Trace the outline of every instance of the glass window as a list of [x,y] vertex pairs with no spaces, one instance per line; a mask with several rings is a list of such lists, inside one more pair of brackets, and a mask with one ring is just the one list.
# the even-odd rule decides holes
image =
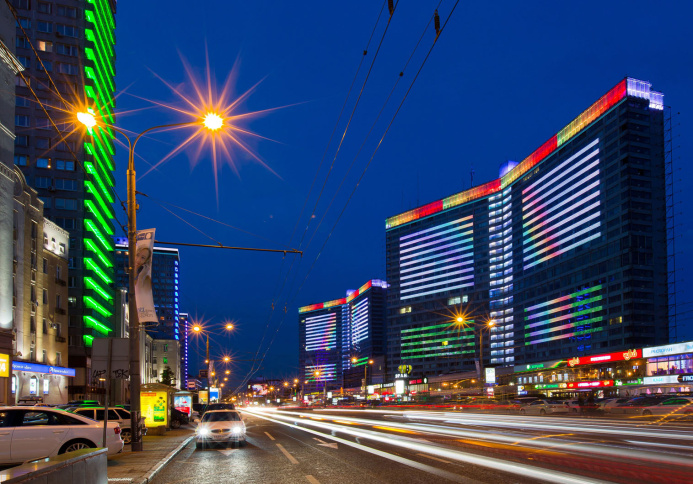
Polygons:
[[92,419],[94,419],[94,410],[92,409],[80,409],[75,411],[75,413],[81,416],[86,417]]
[[38,158],[37,161],[36,166],[39,168],[44,168],[48,169],[51,168],[50,163],[50,159],[46,158]]
[[72,426],[77,425],[87,425],[87,423],[81,420],[75,418],[65,413],[59,412],[61,413],[53,413],[55,425],[68,425]]
[[52,13],[52,5],[51,3],[43,2],[38,2],[38,11],[41,13],[45,13],[49,14]]
[[14,164],[18,166],[27,166],[27,157],[24,155],[15,155],[14,158]]
[[17,126],[24,127],[28,127],[30,126],[29,117],[24,115],[16,115],[15,118],[15,125]]
[[232,421],[240,421],[241,419],[239,414],[233,410],[229,412],[209,412],[205,413],[202,419],[202,422],[209,422]]
[[78,38],[78,31],[76,27],[61,24],[57,24],[56,27],[56,32],[60,34],[61,35],[68,37]]
[[[120,416],[112,409],[108,409],[108,419],[111,420],[120,420]],[[96,412],[96,420],[103,421],[104,419],[104,409],[97,409]]]
[[61,5],[57,5],[57,12],[59,16],[62,16],[72,18],[77,18],[77,9],[74,7],[70,7]]
[[61,160],[59,159],[57,160],[56,161],[56,166],[57,170],[68,171],[74,171],[74,161]]
[[25,411],[23,417],[21,425],[22,426],[53,425],[56,425],[56,423],[52,412],[30,411]]
[[38,32],[48,33],[52,33],[53,29],[53,24],[50,22],[41,21],[37,21],[36,28]]

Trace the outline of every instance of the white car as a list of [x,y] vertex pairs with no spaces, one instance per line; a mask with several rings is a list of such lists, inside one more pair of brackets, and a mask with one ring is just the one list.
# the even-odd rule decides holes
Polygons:
[[230,442],[240,445],[244,445],[246,440],[246,428],[239,412],[235,410],[211,410],[204,413],[196,430],[196,448],[200,449],[207,443],[222,443],[227,444]]
[[[131,415],[129,411],[119,407],[111,407],[108,411],[108,420],[118,423],[121,429],[121,437],[126,445],[130,445],[132,436],[131,427]],[[104,419],[104,407],[78,407],[70,411],[72,413],[102,422]],[[146,435],[147,431],[144,417],[140,417],[140,427],[142,435]]]
[[124,445],[120,435],[120,428],[117,422],[108,422],[106,447],[102,445],[103,433],[103,425],[86,417],[79,416],[60,410],[41,407],[15,407],[0,407],[0,464],[16,464],[87,448],[107,447],[109,456],[122,451]]
[[563,402],[539,399],[532,402],[527,405],[521,407],[519,411],[521,415],[543,415],[559,413],[566,413],[570,412],[570,406]]
[[682,416],[689,417],[693,417],[693,397],[677,396],[649,406],[643,407],[639,413],[643,416],[655,416],[678,417]]

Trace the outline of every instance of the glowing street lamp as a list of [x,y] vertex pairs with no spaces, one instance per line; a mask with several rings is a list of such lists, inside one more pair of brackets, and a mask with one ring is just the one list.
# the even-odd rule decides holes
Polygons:
[[227,363],[230,362],[230,357],[228,356],[224,356],[223,359],[223,361]]
[[234,325],[230,323],[227,323],[225,327],[226,330],[232,330],[234,329]]
[[226,371],[225,369],[225,374],[228,375],[232,372],[231,371],[227,369]]
[[203,124],[208,130],[212,131],[216,131],[222,128],[223,124],[223,119],[216,113],[212,112],[208,112],[205,116],[203,120]]

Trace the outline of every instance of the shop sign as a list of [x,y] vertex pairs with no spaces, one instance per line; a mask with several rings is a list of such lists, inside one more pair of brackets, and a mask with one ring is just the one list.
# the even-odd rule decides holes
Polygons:
[[425,378],[423,378],[411,380],[409,382],[410,385],[425,384],[429,383],[428,382],[428,380],[426,376]]
[[9,373],[10,365],[10,359],[9,355],[5,354],[0,354],[0,377],[9,377],[10,371]]
[[600,381],[591,381],[571,382],[567,383],[567,388],[588,388],[607,387],[614,386],[614,380],[602,380]]
[[396,385],[393,383],[384,383],[386,384],[382,384],[382,388],[386,388],[393,387]]
[[644,380],[644,384],[647,385],[668,384],[671,383],[679,383],[679,378],[678,380],[679,375],[663,375],[659,376],[645,377]]
[[642,378],[636,378],[638,379],[622,380],[615,380],[615,386],[622,386],[637,385],[641,385],[644,383]]
[[16,361],[12,361],[12,370],[17,371],[23,371],[37,373],[45,373],[71,377],[75,377],[76,372],[75,369],[60,367],[56,367],[45,365],[24,362]]
[[641,349],[632,349],[625,351],[600,355],[580,357],[574,357],[568,360],[568,365],[572,367],[580,365],[601,363],[615,361],[627,361],[643,357]]
[[693,383],[693,373],[688,373],[690,374],[686,374],[678,375],[678,381],[682,383]]
[[535,389],[539,390],[544,389],[556,389],[560,388],[559,384],[558,383],[555,383],[551,384],[539,384],[535,385]]
[[557,367],[566,362],[563,360],[553,360],[555,361],[517,365],[514,368],[514,373],[531,371],[535,370],[552,369]]
[[693,353],[693,342],[684,342],[686,343],[681,343],[661,346],[648,348],[644,348],[642,351],[643,353],[643,357],[655,357],[673,355],[687,353]]

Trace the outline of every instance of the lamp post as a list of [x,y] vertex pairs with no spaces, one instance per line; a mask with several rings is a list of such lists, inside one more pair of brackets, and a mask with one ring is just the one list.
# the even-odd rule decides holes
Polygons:
[[[128,232],[128,260],[129,266],[128,276],[129,282],[128,299],[131,329],[129,336],[129,359],[132,451],[142,451],[141,430],[139,424],[141,411],[140,404],[140,387],[141,383],[140,366],[140,327],[135,296],[135,273],[137,236],[136,215],[136,173],[134,163],[134,154],[137,143],[144,134],[161,129],[196,125],[196,122],[185,122],[154,126],[139,133],[133,141],[123,130],[111,125],[104,125],[123,135],[128,143],[127,196]],[[100,124],[93,113],[87,111],[76,113],[77,120],[89,130]],[[203,121],[203,125],[208,129],[213,131],[221,128],[223,121],[218,115],[209,112]]]
[[[206,355],[205,362],[208,366],[208,379],[211,383],[210,386],[216,386],[216,378],[213,382],[210,377],[215,376],[215,372],[212,371],[212,360],[210,359],[209,346],[209,339],[210,331],[203,328],[201,324],[194,324],[191,329],[193,333],[198,334],[202,334],[206,336]],[[225,330],[230,331],[234,329],[234,325],[230,323],[225,323]],[[230,362],[230,356],[223,356],[222,360],[226,363]],[[226,370],[226,375],[230,374],[230,370]]]
[[[373,365],[374,361],[374,360],[370,359],[366,359],[368,360],[364,363],[364,374],[363,385],[364,399],[367,399],[367,373],[368,367],[369,365]],[[352,363],[355,363],[359,360],[355,357],[352,357],[351,360]]]
[[[495,320],[489,320],[483,324],[474,323],[475,327],[479,328],[479,379],[483,387],[485,383],[485,373],[483,358],[483,333],[485,329],[490,329],[495,326]],[[455,317],[455,322],[460,325],[465,325],[465,326],[470,324],[463,315],[459,315]]]

